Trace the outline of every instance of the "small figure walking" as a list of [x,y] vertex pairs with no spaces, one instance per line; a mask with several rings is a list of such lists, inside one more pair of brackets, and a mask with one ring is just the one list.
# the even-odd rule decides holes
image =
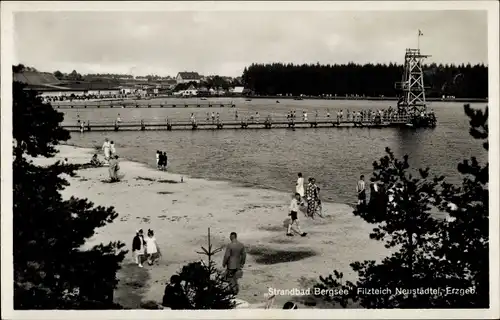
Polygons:
[[246,261],[246,251],[244,245],[237,240],[237,236],[236,232],[231,232],[230,237],[231,242],[226,248],[225,254],[222,265],[226,270],[226,279],[231,286],[235,295],[237,295],[239,291],[238,279],[242,277],[242,269]]
[[110,181],[113,182],[118,182],[120,179],[118,175],[118,172],[120,169],[118,161],[118,155],[113,155],[115,156],[112,156],[110,161],[108,170],[109,170]]
[[296,184],[296,193],[297,193],[302,197],[304,197],[304,178],[302,177],[302,173],[299,172],[298,174],[298,178]]
[[318,195],[318,189],[316,185],[315,180],[314,178],[309,178],[309,182],[306,193],[307,205],[307,216],[314,219],[314,216],[316,212],[319,198]]
[[356,187],[357,191],[358,199],[358,205],[366,206],[366,191],[365,186],[364,175],[361,175]]
[[105,142],[103,143],[102,150],[104,151],[104,155],[105,163],[108,163],[110,159],[110,147],[111,149],[110,143],[108,139],[109,138],[105,138]]
[[134,262],[139,265],[138,266],[142,268],[143,267],[142,263],[142,259],[144,254],[144,243],[143,230],[141,229],[136,231],[136,234],[134,238],[133,237],[132,249],[134,260]]
[[290,211],[289,215],[291,218],[289,223],[288,226],[286,235],[289,236],[293,236],[292,229],[296,232],[303,237],[304,237],[308,234],[301,230],[299,223],[298,216],[299,205],[302,205],[301,201],[301,197],[299,193],[295,193],[291,201],[290,207]]
[[160,169],[160,161],[161,151],[157,150],[156,155],[156,159],[157,169]]

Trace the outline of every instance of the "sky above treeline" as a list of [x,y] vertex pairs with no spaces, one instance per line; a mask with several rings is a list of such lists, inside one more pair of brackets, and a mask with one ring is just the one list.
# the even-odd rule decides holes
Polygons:
[[86,12],[70,11],[66,12],[14,12],[14,63],[22,63],[42,71],[55,71],[70,72],[75,69],[80,73],[116,73],[120,74],[174,76],[181,71],[195,71],[205,75],[241,76],[244,68],[252,63],[267,63],[271,62],[337,64],[352,62],[357,63],[403,63],[405,48],[416,48],[418,30],[423,31],[419,43],[423,53],[433,55],[426,61],[441,63],[487,63],[487,11],[304,11],[250,11],[110,12]]

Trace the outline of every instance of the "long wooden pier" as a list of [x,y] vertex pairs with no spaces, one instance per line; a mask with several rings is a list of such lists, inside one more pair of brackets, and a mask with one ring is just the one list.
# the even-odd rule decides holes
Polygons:
[[101,102],[71,103],[53,103],[52,106],[57,109],[78,109],[121,108],[213,108],[234,108],[237,106],[232,102],[223,103],[219,102],[207,101],[202,100],[201,102],[193,103],[152,103],[145,100],[140,103],[136,102],[127,102],[117,101],[109,102],[105,101]]
[[62,127],[70,131],[79,131],[83,132],[96,131],[123,131],[176,130],[191,130],[210,129],[214,130],[231,129],[261,129],[284,128],[294,129],[297,128],[314,128],[361,127],[372,127],[377,128],[406,126],[409,122],[406,116],[379,119],[360,119],[350,120],[344,119],[324,118],[305,121],[301,119],[297,120],[278,119],[274,120],[270,119],[259,120],[214,120],[192,121],[188,120],[184,121],[175,121],[167,119],[163,121],[154,120],[150,121],[139,120],[126,122],[108,121],[86,121],[83,126],[77,123],[73,124],[63,124]]

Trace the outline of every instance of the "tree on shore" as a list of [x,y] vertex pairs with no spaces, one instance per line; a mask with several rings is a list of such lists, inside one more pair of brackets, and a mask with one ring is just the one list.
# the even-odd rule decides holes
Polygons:
[[[244,69],[242,77],[245,87],[260,95],[291,94],[295,96],[302,95],[318,96],[328,94],[341,96],[354,95],[372,97],[396,97],[398,93],[394,86],[395,82],[401,81],[404,66],[396,64],[367,64],[361,65],[352,63],[335,65],[305,64],[300,65],[281,63],[274,63],[270,64],[253,64]],[[477,65],[443,65],[432,64],[424,66],[424,83],[429,87],[426,91],[426,96],[430,98],[440,98],[444,95],[459,98],[478,98],[483,99],[488,96],[488,67],[481,64]]]
[[197,252],[207,256],[207,264],[203,261],[189,263],[182,267],[181,271],[171,277],[170,282],[166,285],[162,304],[164,306],[176,310],[217,309],[232,309],[235,307],[233,291],[225,280],[223,273],[216,268],[215,263],[212,259],[213,255],[223,250],[220,248],[213,250],[210,237],[210,229],[208,229],[208,248],[202,247],[203,252]]
[[74,176],[75,165],[63,165],[59,162],[47,167],[36,166],[26,157],[53,157],[57,152],[54,145],[69,139],[69,132],[59,126],[63,119],[63,114],[54,110],[50,104],[42,101],[34,91],[24,90],[25,84],[13,81],[13,247],[14,269],[14,309],[112,309],[121,307],[113,303],[113,292],[117,282],[116,274],[126,253],[122,249],[124,244],[115,241],[105,245],[101,244],[89,249],[82,248],[86,241],[94,235],[94,230],[112,222],[118,215],[113,208],[96,207],[89,201],[72,197],[64,201],[60,193],[68,183],[62,175]]
[[[321,277],[316,287],[323,289],[343,288],[349,291],[348,296],[322,297],[326,301],[341,304],[344,308],[358,302],[364,308],[489,308],[489,225],[488,164],[481,166],[475,157],[458,165],[458,170],[464,177],[461,185],[455,186],[444,181],[444,177],[430,177],[429,169],[419,170],[418,176],[413,176],[408,165],[408,156],[404,156],[403,160],[397,160],[391,151],[387,149],[387,155],[373,164],[374,170],[371,180],[380,184],[389,194],[391,201],[385,201],[378,207],[359,207],[354,214],[373,224],[377,224],[370,235],[371,239],[385,242],[385,247],[392,250],[392,254],[380,262],[368,261],[351,263],[351,267],[358,276],[357,282],[345,281],[343,273],[335,270],[332,275]],[[465,112],[470,119],[470,133],[476,139],[483,141],[483,147],[488,151],[488,111],[474,110],[465,104]],[[449,214],[449,219],[435,219],[431,213],[432,208]],[[364,290],[369,288],[390,288],[390,293],[370,294]],[[420,289],[434,288],[436,291],[421,293]],[[407,292],[396,292],[404,288]]]
[[58,70],[54,72],[53,75],[59,80],[63,80],[65,76],[61,71]]

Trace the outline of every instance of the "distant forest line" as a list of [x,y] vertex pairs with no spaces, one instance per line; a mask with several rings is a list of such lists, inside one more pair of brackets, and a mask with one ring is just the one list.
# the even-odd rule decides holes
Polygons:
[[[253,64],[244,70],[242,77],[245,87],[260,95],[284,95],[291,94],[295,96],[302,95],[317,96],[327,94],[342,96],[349,95],[355,95],[371,97],[395,97],[402,93],[395,89],[395,82],[401,81],[404,69],[403,65],[392,64],[369,64],[361,65],[357,64],[331,65],[309,64],[298,65],[279,63],[271,64]],[[472,65],[468,64],[454,65],[428,64],[423,66],[424,72],[424,84],[427,88],[426,95],[431,98],[439,98],[443,96],[453,96],[457,98],[468,98],[483,99],[488,97],[488,67],[483,64]]]

